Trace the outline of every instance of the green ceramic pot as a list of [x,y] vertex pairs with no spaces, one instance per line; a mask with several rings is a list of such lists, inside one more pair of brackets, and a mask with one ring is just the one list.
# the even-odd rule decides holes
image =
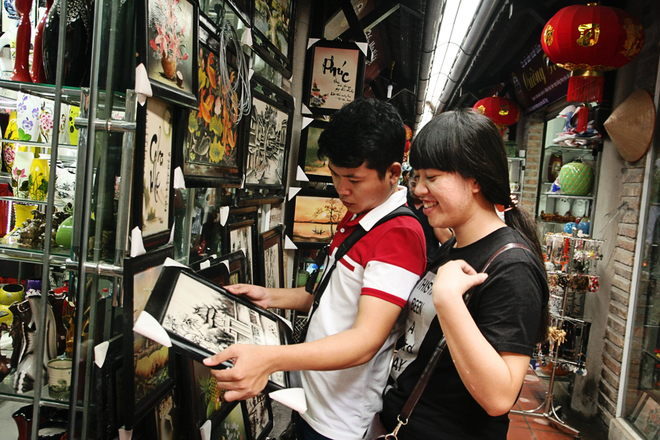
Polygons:
[[60,247],[67,248],[71,247],[73,227],[73,216],[70,216],[61,223],[58,228],[56,234],[56,244]]

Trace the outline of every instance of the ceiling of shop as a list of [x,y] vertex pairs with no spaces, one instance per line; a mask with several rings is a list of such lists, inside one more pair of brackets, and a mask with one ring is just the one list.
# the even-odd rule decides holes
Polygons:
[[[420,63],[423,47],[428,47],[430,37],[433,42],[435,35],[425,35],[424,19],[427,12],[435,12],[441,20],[443,6],[446,0],[327,0],[315,2],[311,29],[322,30],[338,14],[358,10],[357,14],[345,19],[346,30],[337,38],[348,41],[364,41],[365,29],[370,42],[380,39],[381,44],[376,44],[374,75],[365,82],[365,95],[386,99],[388,83],[393,85],[393,94],[389,101],[398,108],[407,125],[414,127],[416,117],[419,79],[426,77],[426,72],[420,72]],[[588,2],[567,0],[484,0],[497,4],[498,11],[486,30],[478,47],[447,104],[446,109],[471,106],[478,100],[502,88],[499,95],[505,95],[511,65],[532,42],[540,37],[544,25],[559,9],[572,4]],[[625,8],[625,0],[601,1],[604,5]],[[333,39],[335,35],[313,35]],[[431,10],[439,7],[439,11]]]

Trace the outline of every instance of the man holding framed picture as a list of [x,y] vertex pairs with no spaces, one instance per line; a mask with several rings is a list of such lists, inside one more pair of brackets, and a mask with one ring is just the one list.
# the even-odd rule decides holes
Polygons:
[[[373,416],[382,406],[382,392],[386,383],[394,345],[402,329],[398,319],[412,289],[425,269],[426,260],[425,237],[419,221],[408,211],[398,216],[400,207],[406,204],[407,189],[397,185],[401,173],[406,131],[401,118],[391,105],[374,99],[358,99],[335,112],[319,139],[319,155],[327,158],[334,185],[348,212],[340,223],[330,246],[322,280],[313,297],[303,287],[291,289],[268,289],[258,286],[240,284],[226,287],[231,293],[245,295],[260,307],[289,309],[311,313],[304,343],[284,346],[234,345],[203,362],[212,366],[232,359],[233,368],[213,371],[220,388],[228,390],[224,397],[230,400],[246,399],[263,391],[271,374],[278,371],[301,371],[308,411],[297,420],[298,439],[360,440]],[[340,247],[357,229],[365,232],[344,254],[346,246]]]

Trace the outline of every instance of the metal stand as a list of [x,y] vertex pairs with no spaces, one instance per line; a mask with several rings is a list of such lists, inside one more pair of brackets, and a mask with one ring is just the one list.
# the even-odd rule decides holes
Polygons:
[[[537,408],[530,410],[511,410],[510,413],[526,416],[543,418],[549,421],[552,425],[569,434],[573,434],[575,440],[581,440],[580,431],[572,427],[560,419],[557,413],[558,407],[555,407],[553,390],[556,374],[556,370],[559,366],[559,349],[560,345],[558,341],[554,341],[552,347],[552,365],[550,378],[544,401]],[[568,291],[568,287],[564,286],[564,298],[562,306],[561,314],[558,318],[558,328],[562,328],[565,318],[567,297]],[[572,261],[573,257],[573,248],[571,247],[569,251],[568,262]],[[566,266],[570,267],[570,263]]]
[[555,407],[554,402],[553,386],[554,386],[558,355],[558,345],[557,343],[554,350],[552,368],[548,388],[546,392],[544,401],[537,408],[530,410],[511,410],[510,413],[533,417],[544,418],[549,421],[552,425],[569,434],[573,434],[575,440],[581,440],[580,431],[574,428],[562,421],[556,411],[560,408]]

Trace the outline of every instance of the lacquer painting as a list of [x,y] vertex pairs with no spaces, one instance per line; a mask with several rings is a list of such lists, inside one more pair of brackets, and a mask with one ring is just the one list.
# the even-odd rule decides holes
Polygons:
[[339,198],[328,196],[313,196],[297,195],[295,199],[294,217],[293,224],[293,242],[306,242],[329,243],[336,232],[337,223],[345,216],[347,209],[342,203]]
[[289,55],[289,49],[291,22],[291,0],[255,0],[254,5],[254,25],[256,29],[264,35],[267,39],[280,53],[286,57]]
[[196,67],[197,10],[196,3],[191,0],[147,0],[146,22],[147,28],[147,72],[150,80],[165,91],[166,98],[172,99],[175,95],[191,104],[196,102],[195,92],[196,86]]
[[255,98],[252,103],[253,107],[247,151],[245,171],[245,185],[268,187],[282,187],[283,183],[285,164],[288,124],[289,116],[288,114],[261,100]]

